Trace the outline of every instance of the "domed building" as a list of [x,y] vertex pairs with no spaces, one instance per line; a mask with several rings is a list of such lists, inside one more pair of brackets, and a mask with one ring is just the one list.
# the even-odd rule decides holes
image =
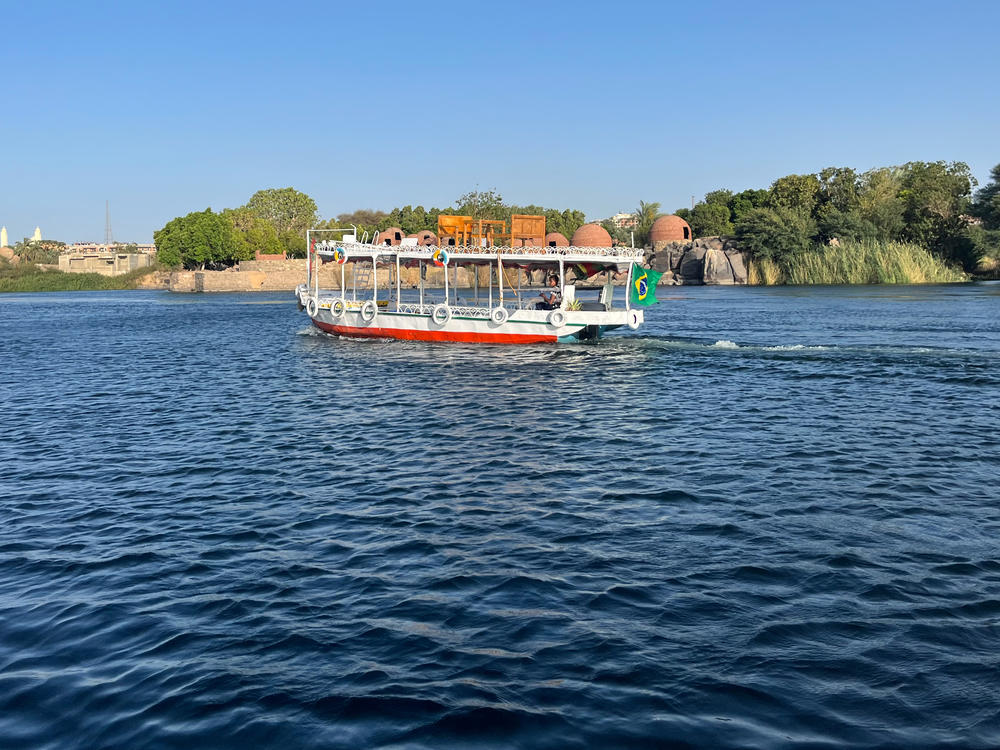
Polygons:
[[406,236],[400,227],[390,227],[380,231],[378,235],[378,244],[385,245],[396,246],[400,245],[402,239]]
[[548,232],[544,238],[544,246],[549,247],[567,247],[571,245],[569,241],[561,232]]
[[692,240],[692,234],[690,226],[684,219],[674,214],[657,218],[652,225],[649,237],[649,242],[652,246],[660,242],[686,242]]
[[414,235],[417,239],[418,246],[432,246],[437,244],[437,237],[435,233],[429,230],[422,230]]
[[574,232],[571,242],[572,245],[578,247],[612,247],[612,239],[609,233],[602,227],[599,224],[591,223],[582,226]]

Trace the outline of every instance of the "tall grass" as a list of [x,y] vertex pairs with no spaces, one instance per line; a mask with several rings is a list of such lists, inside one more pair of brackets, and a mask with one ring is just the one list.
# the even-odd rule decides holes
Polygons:
[[74,291],[114,290],[135,288],[139,279],[160,269],[156,266],[138,269],[118,276],[111,277],[91,273],[81,274],[41,268],[29,263],[13,264],[0,260],[0,292],[51,292]]
[[909,243],[864,241],[860,242],[847,241],[835,246],[828,246],[785,259],[779,264],[766,259],[751,261],[748,281],[753,284],[905,284],[942,283],[964,281],[967,277],[964,273],[949,266],[922,247]]

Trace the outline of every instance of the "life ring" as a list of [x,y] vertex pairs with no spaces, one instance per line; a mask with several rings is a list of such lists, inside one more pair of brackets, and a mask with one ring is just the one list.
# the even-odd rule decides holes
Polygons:
[[307,301],[305,307],[307,313],[311,318],[315,318],[318,312],[318,300],[314,297],[310,297]]
[[564,326],[566,322],[566,313],[560,309],[555,309],[548,315],[548,323],[557,328]]
[[333,258],[337,263],[342,265],[346,263],[347,259],[347,254],[345,249],[337,247],[334,251]]
[[434,307],[431,314],[431,318],[434,323],[441,326],[445,325],[452,319],[452,312],[449,306],[445,303],[441,303]]
[[331,304],[330,308],[331,316],[336,319],[343,317],[347,308],[346,301],[342,298],[338,298]]
[[508,320],[509,314],[506,308],[499,306],[492,309],[490,313],[490,318],[495,324],[501,325]]
[[447,252],[444,248],[438,247],[432,254],[431,258],[436,266],[441,267],[447,266],[449,262],[449,256]]
[[626,323],[630,329],[634,330],[638,329],[640,325],[640,321],[638,312],[634,310],[630,310],[627,315]]
[[377,303],[373,300],[368,300],[360,307],[360,315],[363,322],[369,323],[374,320],[378,312]]

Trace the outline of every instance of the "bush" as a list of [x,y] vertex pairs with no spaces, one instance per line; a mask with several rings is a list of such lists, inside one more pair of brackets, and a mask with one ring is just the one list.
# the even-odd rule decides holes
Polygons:
[[816,223],[805,209],[797,208],[778,207],[751,209],[736,226],[736,234],[742,247],[755,259],[763,259],[772,260],[783,265],[797,255],[806,252],[813,246],[814,238],[818,231]]

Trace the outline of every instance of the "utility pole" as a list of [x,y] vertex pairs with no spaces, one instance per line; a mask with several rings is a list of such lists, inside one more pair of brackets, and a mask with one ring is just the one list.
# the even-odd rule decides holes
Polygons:
[[106,250],[110,250],[113,243],[113,237],[111,225],[109,206],[109,201],[106,200],[106,214],[105,237],[104,242]]

